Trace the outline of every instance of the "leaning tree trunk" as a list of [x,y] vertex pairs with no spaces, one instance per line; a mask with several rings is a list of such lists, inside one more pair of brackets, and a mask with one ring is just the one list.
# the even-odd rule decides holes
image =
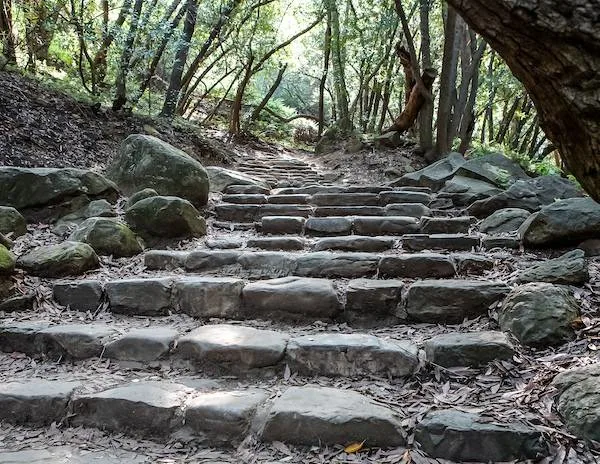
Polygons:
[[523,82],[537,109],[542,127],[550,140],[557,146],[568,168],[595,200],[600,201],[600,97],[600,24],[598,18],[600,0],[541,0],[534,2],[527,0],[447,0],[471,26],[485,38],[488,42],[503,58],[516,76]]

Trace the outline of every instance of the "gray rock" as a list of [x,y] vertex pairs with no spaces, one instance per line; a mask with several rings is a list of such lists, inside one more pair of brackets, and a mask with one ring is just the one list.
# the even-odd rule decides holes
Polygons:
[[430,187],[434,192],[443,187],[446,181],[455,175],[460,166],[467,162],[460,153],[450,153],[447,157],[432,164],[421,170],[406,174],[391,185],[415,186]]
[[107,358],[125,361],[136,361],[145,362],[158,360],[167,356],[172,348],[178,335],[177,331],[170,328],[156,327],[140,328],[132,330],[106,345],[104,355]]
[[463,234],[435,234],[431,235],[421,234],[407,234],[402,237],[402,248],[409,250],[418,251],[435,249],[448,250],[468,251],[479,246],[480,242],[479,236]]
[[295,271],[295,275],[309,277],[329,277],[352,278],[373,276],[376,273],[379,260],[379,256],[371,253],[345,253],[323,252],[316,252],[312,253],[302,254],[297,257],[297,266]]
[[205,242],[206,247],[212,249],[233,249],[242,248],[244,244],[243,239],[239,238],[226,238],[222,239],[206,239]]
[[146,457],[138,454],[121,450],[100,451],[80,450],[70,446],[50,446],[46,445],[43,449],[28,449],[17,451],[0,451],[0,462],[7,464],[96,464],[100,462],[103,464],[121,464],[125,462],[132,464],[141,464],[147,462]]
[[86,243],[90,245],[98,255],[111,255],[115,257],[126,257],[133,256],[142,252],[142,247],[132,230],[124,223],[114,219],[106,218],[90,218],[81,223],[68,238],[69,241]]
[[546,282],[555,284],[574,285],[581,285],[589,280],[589,275],[587,262],[585,258],[585,254],[583,250],[576,249],[566,253],[557,258],[547,260],[535,265],[530,265],[518,273],[516,280],[521,283],[534,282]]
[[256,278],[267,278],[284,277],[294,273],[297,266],[296,259],[296,255],[290,253],[280,252],[245,252],[240,255],[238,262],[243,270],[251,277]]
[[159,196],[158,192],[151,188],[146,188],[132,194],[127,201],[124,207],[125,211],[131,207],[136,203],[142,200],[155,196]]
[[111,281],[106,283],[105,290],[110,306],[111,312],[119,314],[153,316],[166,314],[171,307],[171,294],[172,280],[169,278],[158,278],[136,279],[134,278],[121,280]]
[[454,277],[456,273],[455,265],[452,259],[446,255],[430,253],[421,253],[417,254],[409,254],[386,256],[382,257],[379,264],[379,271],[382,276],[391,277],[426,278],[435,278]]
[[96,280],[84,280],[80,281],[58,282],[53,285],[53,299],[63,306],[67,306],[74,310],[95,312],[102,302],[103,298],[103,287],[101,282]]
[[31,426],[48,426],[54,422],[58,423],[66,416],[68,403],[75,389],[81,386],[76,382],[53,381],[37,379],[29,379],[25,382],[1,382],[0,387],[0,420],[11,423],[24,424]]
[[507,188],[518,180],[528,180],[529,177],[518,164],[502,154],[498,153],[495,153],[471,159],[470,159],[457,170],[456,175],[478,179],[493,184],[502,189]]
[[486,256],[473,253],[457,253],[453,255],[453,257],[456,263],[457,269],[459,275],[480,275],[494,268],[494,260]]
[[542,176],[537,178],[526,180],[518,180],[505,191],[487,199],[480,200],[474,203],[467,208],[468,213],[479,218],[484,218],[498,210],[506,208],[518,208],[530,211],[538,211],[542,206],[552,204],[558,199],[562,199],[580,197],[583,195],[582,191],[570,181],[557,176]]
[[189,202],[178,197],[160,196],[155,196],[138,201],[125,212],[125,219],[134,231],[146,239],[150,239],[154,237],[171,238],[179,238],[200,237],[206,234],[206,222],[197,209]]
[[223,202],[235,204],[251,204],[255,205],[267,203],[267,196],[263,194],[224,194],[221,199]]
[[355,217],[353,221],[353,229],[355,234],[362,235],[400,235],[418,232],[419,228],[419,221],[413,217],[392,216],[378,217],[371,217],[366,216],[362,217]]
[[480,224],[479,229],[482,232],[489,234],[498,234],[516,232],[523,223],[531,214],[529,211],[518,208],[505,208],[495,212],[489,216]]
[[95,217],[115,217],[117,214],[113,205],[104,199],[91,201],[80,209],[71,213],[61,217],[56,223],[55,232],[62,233],[68,230],[72,226],[80,223],[87,219]]
[[6,235],[12,234],[12,239],[23,235],[27,232],[27,227],[25,219],[15,208],[7,206],[0,206],[0,233]]
[[0,351],[11,353],[16,352],[23,353],[29,355],[35,355],[40,354],[40,346],[36,342],[36,337],[41,330],[48,328],[48,323],[42,322],[15,322],[0,326]]
[[[223,191],[224,194],[262,194],[269,195],[270,191],[269,187],[264,187],[260,185],[255,185],[249,184],[245,185],[241,184],[233,184],[224,188]],[[211,167],[208,168],[210,173]],[[210,188],[214,188],[212,184]]]
[[493,282],[469,280],[424,280],[413,283],[408,289],[406,310],[409,317],[415,321],[430,323],[460,323],[466,318],[472,318],[487,314],[489,306],[505,296],[510,290],[506,284]]
[[385,208],[385,216],[395,216],[414,217],[419,218],[425,216],[430,216],[431,212],[430,208],[422,204],[418,203],[390,203]]
[[258,248],[266,250],[284,250],[288,251],[297,250],[303,250],[305,243],[303,240],[297,237],[268,237],[264,238],[255,238],[247,240],[247,248]]
[[420,444],[422,450],[431,456],[460,462],[469,461],[485,462],[518,461],[540,458],[548,454],[547,446],[543,444],[541,432],[530,426],[515,422],[504,423],[472,413],[453,410],[442,410],[428,413],[425,417],[417,426],[415,432],[415,441]]
[[190,253],[186,251],[156,250],[150,250],[144,254],[144,266],[150,270],[173,270],[183,268]]
[[16,256],[4,246],[0,244],[0,276],[7,276],[13,273],[17,260]]
[[315,208],[314,216],[318,217],[345,216],[385,216],[385,208],[378,206],[320,206]]
[[433,337],[425,342],[425,349],[428,361],[444,367],[476,367],[498,359],[502,360],[511,359],[514,353],[514,349],[508,338],[504,333],[495,331],[487,331],[485,332],[457,333],[442,334]]
[[180,197],[188,200],[196,206],[201,207],[207,204],[209,188],[209,180],[207,171],[199,162],[184,152],[169,144],[157,138],[147,135],[135,134],[127,137],[121,146],[119,152],[107,169],[107,176],[115,182],[121,188],[124,193],[129,195],[146,188],[152,188],[162,195]]
[[219,324],[200,327],[181,337],[178,341],[175,353],[177,357],[190,361],[198,367],[237,372],[242,372],[250,369],[267,367],[276,365],[283,359],[289,336],[278,332],[234,325]]
[[268,398],[267,392],[260,389],[252,389],[248,390],[225,391],[201,393],[190,399],[186,404],[184,417],[186,426],[190,428],[194,436],[208,439],[211,444],[216,442],[229,445],[238,443],[243,440],[249,430],[256,411]]
[[586,257],[600,256],[600,239],[588,239],[579,244],[578,248],[584,251]]
[[519,249],[521,245],[520,239],[516,237],[496,237],[493,236],[489,237],[482,237],[482,247],[486,249],[499,248]]
[[317,279],[293,277],[287,277],[278,279],[253,282],[246,285],[243,291],[243,297],[244,307],[247,314],[254,314],[260,317],[278,316],[298,319],[311,318],[322,318],[327,319],[336,315],[342,309],[331,281],[324,279]]
[[261,218],[265,216],[283,216],[302,217],[307,218],[313,214],[313,207],[308,205],[300,204],[266,204],[260,206],[259,212],[258,216]]
[[312,196],[311,202],[318,206],[379,206],[379,198],[377,194],[371,193],[317,193]]
[[71,421],[74,426],[81,426],[92,427],[115,432],[125,432],[138,437],[167,437],[172,430],[182,425],[182,418],[181,409],[187,395],[192,391],[183,385],[164,382],[148,382],[133,383],[96,393],[84,393],[75,395],[72,402],[73,416]]
[[333,237],[320,239],[315,242],[311,248],[312,251],[320,251],[331,250],[355,252],[378,252],[391,249],[394,245],[394,241],[392,238],[380,237],[372,237],[352,235],[351,236]]
[[241,173],[241,172],[215,166],[210,166],[205,169],[208,173],[210,181],[210,190],[213,192],[222,192],[235,185],[236,186],[246,185],[250,187],[270,190],[270,186],[264,180]]
[[467,216],[463,216],[459,217],[454,217],[450,218],[440,217],[422,217],[420,225],[420,231],[424,234],[455,234],[468,233],[474,218]]
[[502,330],[512,332],[523,345],[540,346],[557,345],[572,340],[575,336],[573,325],[579,316],[580,309],[578,303],[571,295],[567,288],[545,283],[531,283],[515,288],[506,299],[499,313],[499,323]]
[[496,185],[482,180],[457,175],[445,182],[445,186],[439,192],[438,198],[447,198],[451,199],[454,205],[462,206],[466,206],[476,201],[496,195],[502,192]]
[[336,217],[332,216],[330,217],[312,217],[307,220],[305,224],[305,232],[307,235],[322,236],[347,235],[351,234],[352,224],[352,219],[345,217]]
[[401,300],[401,295],[404,285],[403,281],[390,279],[381,280],[373,279],[358,279],[350,281],[347,288],[346,297],[345,315],[353,319],[373,319],[379,317],[394,315],[397,307]]
[[253,222],[260,218],[259,217],[260,205],[251,205],[243,204],[245,205],[231,204],[220,204],[215,207],[215,211],[218,218],[223,221],[243,222]]
[[51,168],[26,168],[5,166],[0,168],[0,204],[13,207],[20,211],[25,217],[36,221],[50,219],[54,219],[79,209],[93,199],[106,199],[110,201],[115,201],[119,195],[116,185],[101,175],[90,171],[68,168],[63,169]]
[[36,337],[36,341],[42,353],[53,358],[84,359],[100,356],[106,343],[114,333],[113,329],[103,324],[69,324],[53,326],[40,330]]
[[292,370],[305,375],[314,375],[356,377],[361,376],[376,375],[386,377],[399,377],[408,375],[414,372],[418,364],[418,348],[414,343],[383,340],[375,336],[363,334],[313,334],[290,339],[286,352],[286,361]]
[[432,198],[430,194],[424,192],[410,191],[387,191],[379,193],[379,205],[386,206],[390,204],[411,204],[409,203],[428,205]]
[[306,219],[302,217],[270,216],[272,217],[262,217],[261,222],[261,228],[263,233],[276,235],[283,234],[301,234],[303,230]]
[[241,255],[240,251],[229,250],[225,251],[207,251],[199,250],[188,253],[185,259],[184,264],[185,269],[190,272],[195,272],[217,270],[228,267],[232,267],[238,269],[240,268],[238,261]]
[[92,247],[84,243],[67,241],[56,245],[43,246],[35,249],[21,256],[17,261],[17,265],[30,274],[43,277],[59,277],[82,274],[89,270],[96,269],[99,265],[99,259]]
[[536,215],[532,215],[528,220],[523,223],[519,230],[519,234],[526,246],[564,246],[570,244],[577,244],[583,240],[597,238],[600,234],[600,205],[590,198],[572,198],[559,201],[544,207]]
[[217,277],[203,277],[199,276],[180,279],[175,282],[173,297],[178,310],[193,317],[207,318],[212,317],[235,318],[240,316],[242,297],[243,281],[235,278]]
[[10,297],[0,302],[0,312],[10,313],[13,312],[20,312],[33,311],[36,298],[36,293],[28,293],[30,294],[21,295]]
[[275,400],[265,419],[264,427],[260,433],[260,437],[264,442],[279,441],[294,444],[316,446],[344,444],[364,441],[367,447],[376,446],[391,447],[405,444],[405,433],[401,427],[400,420],[391,409],[385,407],[354,391],[322,387],[303,386],[305,387],[291,387]]
[[600,441],[600,368],[598,364],[594,364],[587,366],[568,370],[557,375],[552,384],[560,391],[556,402],[558,410],[565,422],[569,430],[577,436],[589,440]]

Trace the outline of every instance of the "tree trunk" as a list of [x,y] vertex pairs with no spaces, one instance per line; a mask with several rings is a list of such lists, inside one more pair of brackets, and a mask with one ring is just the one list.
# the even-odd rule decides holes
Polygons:
[[0,43],[2,46],[2,52],[7,59],[8,63],[12,64],[16,64],[16,45],[13,31],[12,12],[12,0],[0,0]]
[[279,68],[278,74],[275,80],[268,91],[259,104],[250,115],[249,122],[257,120],[260,115],[262,111],[266,106],[281,83],[284,75],[288,65],[287,63]]
[[598,24],[598,13],[600,9],[600,0],[541,0],[534,2],[526,0],[448,0],[474,29],[478,31],[503,58],[516,76],[523,82],[537,109],[542,129],[559,150],[568,168],[595,200],[600,201],[600,106],[598,77],[600,73],[600,28]]
[[195,29],[197,16],[198,5],[196,0],[187,0],[186,7],[186,16],[183,28],[183,35],[177,50],[174,61],[168,88],[166,94],[161,116],[170,118],[174,116],[179,97],[183,72],[187,59],[192,37]]
[[[420,112],[419,119],[419,145],[424,152],[429,152],[433,146],[433,115],[434,109],[433,100],[427,99]],[[420,0],[420,20],[421,42],[421,52],[423,69],[427,69],[432,67],[430,40],[429,21],[430,0]]]
[[331,16],[328,12],[327,17],[327,22],[325,32],[323,52],[323,66],[322,73],[319,85],[319,112],[318,135],[320,138],[323,133],[325,125],[325,93],[329,68],[331,49]]

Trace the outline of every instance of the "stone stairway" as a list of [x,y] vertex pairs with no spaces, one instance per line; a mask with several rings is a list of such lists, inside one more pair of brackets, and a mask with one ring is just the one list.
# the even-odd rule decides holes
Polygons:
[[[545,419],[536,409],[515,408],[509,393],[533,378],[531,372],[519,374],[518,366],[526,356],[514,339],[499,330],[492,314],[512,288],[498,269],[510,268],[520,241],[513,236],[488,236],[477,231],[478,221],[425,187],[335,186],[315,184],[323,179],[305,163],[278,158],[266,169],[264,160],[241,163],[240,172],[263,177],[276,186],[286,181],[313,185],[267,190],[261,187],[233,185],[214,200],[207,238],[199,249],[151,249],[144,254],[142,269],[118,276],[99,273],[82,280],[50,280],[54,305],[51,313],[5,320],[0,327],[1,364],[9,381],[0,385],[0,420],[41,430],[89,430],[101,437],[124,437],[125,462],[163,462],[150,459],[153,443],[167,443],[170,462],[246,462],[263,454],[264,462],[309,462],[320,453],[333,463],[343,455],[351,459],[349,445],[366,450],[378,462],[419,462],[437,462],[432,457],[459,462],[494,462],[545,458],[556,444]],[[110,462],[98,451],[75,462]],[[12,365],[10,359],[33,359],[25,368]]]

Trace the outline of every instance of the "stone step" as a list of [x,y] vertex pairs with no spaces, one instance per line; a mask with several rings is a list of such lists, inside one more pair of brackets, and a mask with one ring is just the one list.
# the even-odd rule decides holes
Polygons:
[[144,257],[145,266],[150,270],[165,270],[184,269],[188,272],[199,273],[216,273],[253,278],[269,278],[289,276],[339,278],[371,277],[377,275],[408,278],[441,277],[454,277],[458,271],[464,274],[482,274],[494,266],[494,260],[480,255],[455,253],[450,255],[431,253],[408,253],[387,255],[374,253],[346,252],[339,253],[323,251],[303,253],[238,250],[202,250],[187,252],[160,250],[153,250],[146,253]]
[[[104,307],[114,313],[130,316],[159,316],[173,313],[186,314],[195,318],[258,319],[329,320],[334,318],[352,323],[358,315],[374,324],[383,319],[396,323],[402,320],[430,323],[459,323],[464,319],[486,315],[490,305],[502,300],[510,289],[505,283],[458,279],[417,281],[407,285],[406,294],[401,295],[405,284],[395,280],[359,279],[346,285],[322,278],[322,274],[334,272],[350,278],[346,265],[351,262],[347,256],[327,264],[317,263],[316,270],[306,272],[310,277],[285,277],[247,282],[236,278],[191,276],[187,277],[130,279],[102,283],[98,281],[81,281],[54,284],[54,298],[60,304],[75,310]],[[405,260],[388,258],[382,264],[379,274],[396,279],[418,271],[432,277],[444,277],[446,269],[454,270],[453,261],[443,261],[443,255],[430,255],[415,261],[414,255]],[[110,337],[112,333],[103,331],[106,327],[89,325],[90,333],[76,333],[84,356],[101,352],[104,344],[96,342],[98,337]],[[51,328],[42,325],[44,350],[64,349]],[[371,262],[362,262],[360,266],[370,270]],[[313,265],[321,256],[314,256],[308,264]],[[373,301],[377,302],[379,308],[373,309]],[[21,337],[28,337],[29,332],[24,332]]]
[[249,223],[259,220],[265,216],[293,216],[308,217],[312,215],[314,210],[312,206],[301,204],[243,204],[220,204],[215,207],[216,218],[222,221],[242,222]]
[[404,234],[401,239],[403,249],[415,251],[430,250],[468,251],[480,246],[481,241],[479,236],[463,234],[435,234],[431,235],[423,234]]
[[226,187],[223,191],[224,194],[257,194],[270,195],[270,189],[257,185],[237,185],[233,184],[235,185],[230,185]]
[[393,187],[373,185],[343,186],[317,185],[319,184],[301,187],[277,189],[271,193],[284,194],[307,194],[311,195],[323,193],[327,194],[358,193],[367,193],[378,194],[382,192],[393,191],[401,192],[402,191],[409,191],[430,194],[431,190],[425,187]]

